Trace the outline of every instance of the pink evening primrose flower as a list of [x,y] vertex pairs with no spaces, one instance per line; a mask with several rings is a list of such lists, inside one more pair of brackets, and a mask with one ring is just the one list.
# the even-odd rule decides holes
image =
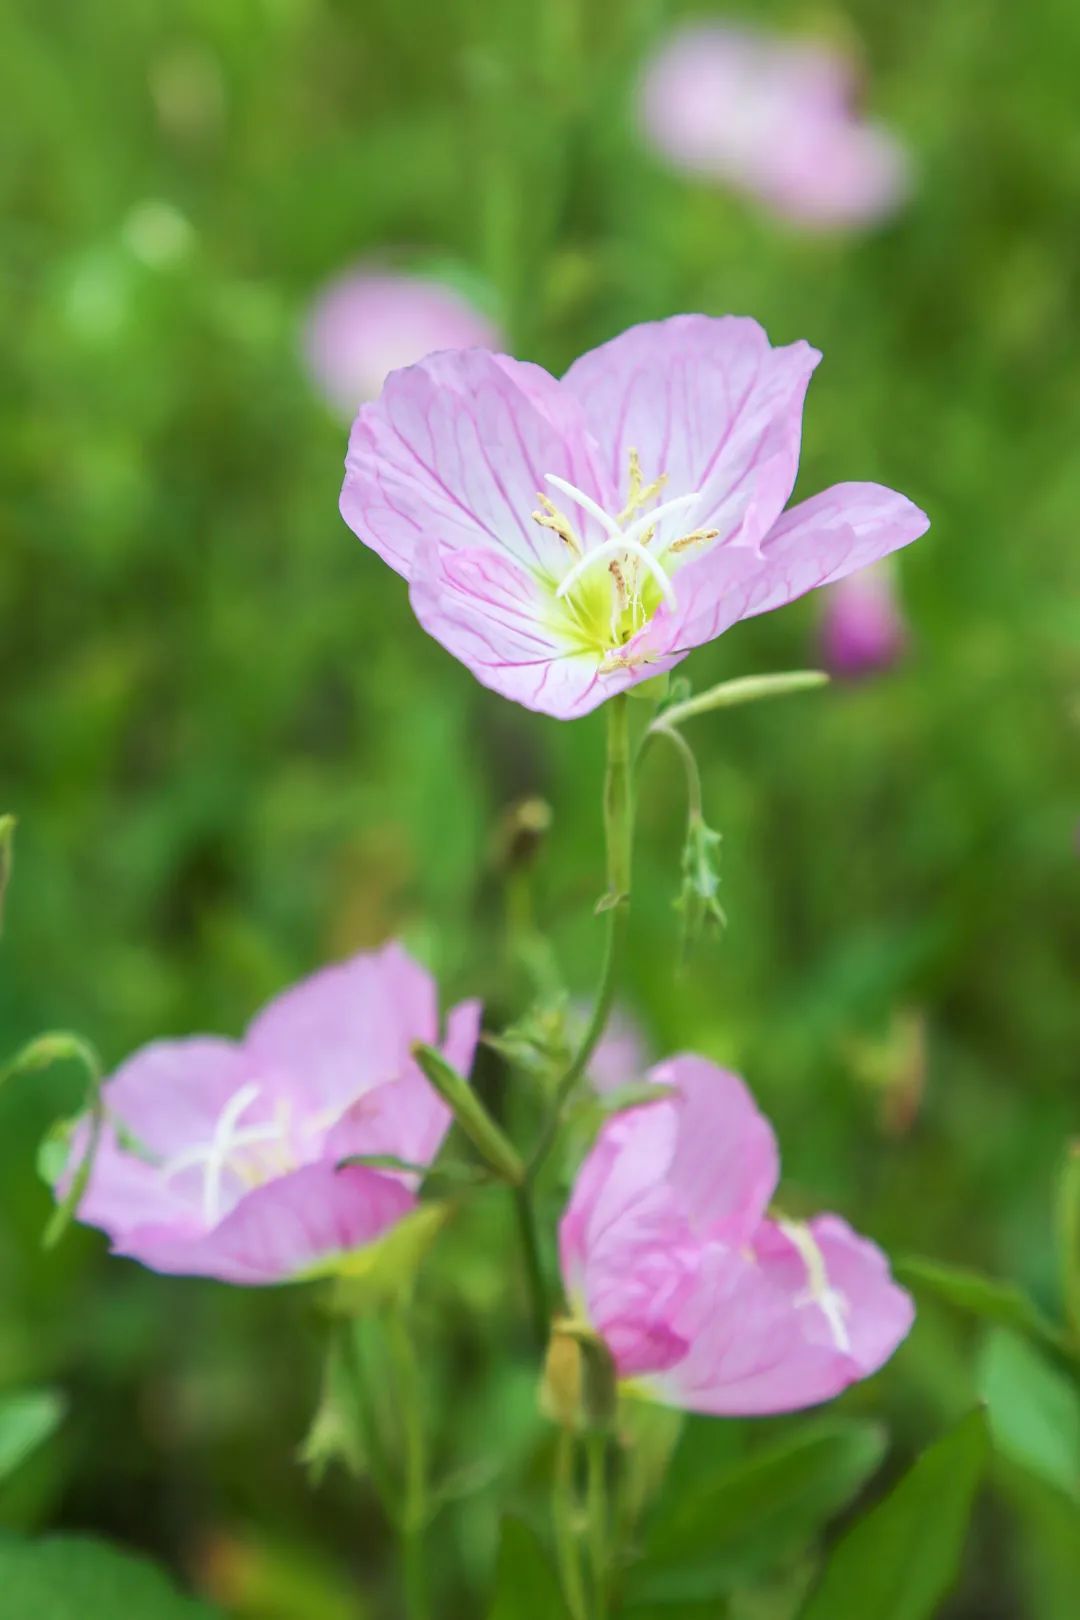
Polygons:
[[313,380],[330,405],[350,420],[361,402],[377,397],[388,373],[418,361],[435,350],[498,346],[502,338],[496,326],[455,290],[438,280],[361,265],[333,280],[316,296],[303,335],[303,353]]
[[856,77],[846,56],[821,43],[788,39],[749,29],[708,23],[683,27],[672,34],[647,67],[641,86],[640,111],[644,132],[667,159],[684,170],[727,183],[753,195],[774,212],[807,229],[867,224],[894,211],[910,189],[908,157],[889,131],[858,116]]
[[[102,1088],[109,1117],[78,1218],[107,1232],[114,1251],[160,1272],[206,1276],[237,1284],[266,1284],[303,1278],[373,1240],[415,1207],[409,1176],[338,1164],[350,1155],[387,1154],[425,1166],[435,1157],[450,1122],[450,1112],[424,1078],[410,1055],[413,1042],[438,1040],[438,1009],[433,979],[397,945],[393,944],[318,972],[280,995],[258,1015],[239,1042],[208,1036],[153,1042],[124,1063]],[[444,1052],[457,1069],[469,1071],[479,1028],[479,1004],[467,1001],[449,1013]],[[77,1163],[86,1135],[74,1144],[70,1164]]]
[[889,669],[901,658],[907,645],[907,627],[898,601],[892,571],[885,562],[856,573],[832,586],[824,593],[819,638],[823,662],[830,671],[842,678],[855,679]]
[[527,707],[564,719],[584,714],[615,694],[664,671],[738,620],[776,607],[859,568],[923,534],[929,520],[908,499],[875,483],[839,484],[784,512],[797,470],[804,393],[820,354],[803,341],[775,349],[753,319],[685,315],[635,327],[578,359],[559,382],[536,365],[477,350],[436,354],[388,378],[379,401],[362,408],[352,429],[341,501],[342,515],[358,536],[409,581],[411,602],[420,624],[484,684]]
[[579,1174],[559,1230],[562,1271],[573,1309],[607,1342],[620,1377],[633,1380],[664,1402],[689,1410],[724,1415],[765,1415],[818,1404],[880,1368],[907,1334],[913,1319],[913,1301],[892,1280],[882,1252],[833,1214],[802,1223],[765,1216],[779,1176],[774,1133],[739,1078],[694,1055],[680,1055],[654,1067],[647,1078],[674,1089],[659,1100],[624,1112],[607,1121]]

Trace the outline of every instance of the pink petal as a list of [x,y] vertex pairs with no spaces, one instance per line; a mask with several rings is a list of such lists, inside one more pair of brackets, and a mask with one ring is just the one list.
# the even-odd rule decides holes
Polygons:
[[780,607],[810,590],[840,579],[920,537],[930,525],[926,514],[899,493],[871,482],[838,484],[790,509],[776,522],[762,543],[763,569],[747,593],[742,616],[747,617]]
[[833,1216],[810,1222],[809,1234],[817,1243],[832,1299],[830,1316],[815,1300],[812,1279],[803,1254],[779,1225],[765,1221],[755,1239],[752,1259],[745,1258],[733,1269],[731,1251],[720,1251],[706,1263],[696,1295],[671,1324],[691,1345],[686,1357],[654,1380],[659,1396],[686,1409],[721,1415],[764,1415],[799,1409],[833,1398],[854,1382],[876,1371],[905,1337],[914,1315],[910,1298],[891,1281],[884,1255]]
[[114,1245],[114,1250],[157,1271],[172,1274],[213,1277],[234,1284],[261,1285],[300,1279],[314,1268],[370,1243],[409,1212],[416,1202],[412,1194],[395,1179],[355,1166],[337,1172],[329,1162],[311,1164],[262,1186],[247,1195],[215,1229],[204,1235],[186,1235],[172,1226],[146,1226],[133,1229]]
[[746,1085],[738,1076],[698,1056],[682,1053],[650,1069],[648,1080],[677,1088],[677,1130],[673,1155],[665,1176],[700,1236],[722,1239],[735,1248],[749,1240],[760,1223],[779,1179],[779,1157],[773,1129],[758,1109]]
[[[452,1114],[410,1056],[401,1076],[366,1093],[344,1114],[327,1136],[321,1152],[337,1164],[352,1155],[387,1154],[413,1163],[427,1165],[435,1159],[451,1122]],[[442,1049],[449,1062],[466,1077],[471,1069],[479,1031],[481,1011],[480,1002],[472,1001],[460,1004],[449,1015],[447,1033]]]
[[208,1139],[223,1108],[240,1088],[254,1078],[249,1059],[239,1044],[207,1035],[151,1042],[126,1061],[106,1083],[104,1093],[109,1111],[151,1154],[165,1158]]
[[756,320],[729,316],[679,315],[664,321],[636,326],[575,361],[563,380],[563,388],[581,400],[590,429],[604,450],[603,469],[614,490],[626,492],[630,450],[637,449],[646,480],[668,474],[662,499],[700,491],[701,503],[686,515],[686,530],[702,526],[720,529],[719,547],[738,534],[740,543],[753,547],[779,514],[792,489],[798,463],[803,402],[809,378],[821,355],[804,342],[774,349]]
[[284,992],[265,1008],[250,1025],[243,1045],[253,1065],[275,1078],[278,1086],[290,1096],[304,1116],[336,1115],[366,1092],[397,1078],[411,1062],[409,1051],[414,1040],[435,1041],[438,1030],[436,989],[430,975],[394,943],[375,953],[361,953],[346,962],[322,969]]
[[425,545],[417,547],[409,596],[419,623],[485,686],[531,709],[565,719],[581,716],[618,692],[675,665],[677,656],[660,657],[640,666],[601,673],[597,652],[575,650],[553,624],[552,593],[515,559],[491,550],[466,552]]
[[[342,516],[358,536],[396,569],[408,577],[420,542],[437,542],[448,551],[479,549],[507,554],[531,569],[559,576],[566,565],[566,544],[532,519],[540,493],[552,494],[544,475],[554,473],[596,498],[606,510],[612,505],[597,475],[580,406],[537,367],[476,349],[437,354],[389,377],[378,402],[363,407],[352,429],[341,501]],[[571,512],[583,542],[596,525]]]

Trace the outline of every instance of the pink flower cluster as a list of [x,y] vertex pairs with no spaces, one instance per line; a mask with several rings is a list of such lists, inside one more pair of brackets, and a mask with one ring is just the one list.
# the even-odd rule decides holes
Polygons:
[[[416,1066],[411,1045],[439,1037],[433,980],[395,944],[317,973],[270,1003],[238,1043],[208,1036],[153,1043],[125,1063],[103,1087],[109,1122],[78,1215],[108,1233],[114,1250],[160,1272],[209,1276],[234,1284],[266,1284],[326,1274],[401,1220],[416,1205],[415,1175],[342,1162],[356,1156],[387,1155],[422,1167],[432,1164],[451,1116]],[[877,1369],[905,1336],[912,1318],[911,1300],[891,1282],[883,1255],[833,1215],[802,1225],[765,1215],[779,1175],[775,1140],[741,1081],[700,1058],[682,1055],[651,1069],[648,1078],[665,1088],[656,1099],[610,1119],[581,1169],[560,1227],[562,1267],[571,1307],[609,1345],[619,1375],[684,1408],[717,1413],[766,1413],[815,1404]],[[479,1005],[466,1001],[448,1016],[444,1055],[461,1072],[470,1068],[479,1026]],[[608,1055],[632,1065],[621,1078],[636,1079],[631,1045],[625,1041]]]
[[804,229],[846,227],[871,223],[898,208],[909,188],[909,163],[904,149],[888,130],[859,116],[855,75],[848,57],[827,45],[719,23],[698,23],[675,30],[648,64],[641,86],[640,113],[644,133],[661,154],[680,169],[730,185],[753,196],[775,214]]
[[559,382],[540,367],[480,350],[440,353],[389,377],[378,401],[362,407],[351,432],[340,510],[357,535],[408,581],[412,605],[420,624],[485,685],[523,705],[563,719],[581,716],[615,694],[664,671],[741,619],[776,608],[863,567],[923,534],[928,518],[904,496],[873,482],[841,483],[785,511],[798,468],[804,395],[820,354],[803,341],[776,349],[752,319],[685,315],[635,327],[579,358]]

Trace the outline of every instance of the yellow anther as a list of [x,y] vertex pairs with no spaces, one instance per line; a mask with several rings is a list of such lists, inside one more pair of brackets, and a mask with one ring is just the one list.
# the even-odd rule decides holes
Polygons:
[[582,548],[569,520],[545,494],[537,493],[542,510],[535,511],[530,515],[537,524],[548,529],[559,537],[577,557],[582,554]]
[[639,455],[636,449],[629,449],[629,484],[627,504],[619,515],[618,522],[624,524],[661,491],[666,484],[668,475],[664,473],[647,485],[644,485]]
[[667,549],[672,553],[678,553],[687,549],[694,545],[716,538],[720,531],[716,529],[698,529],[687,534],[674,541]]

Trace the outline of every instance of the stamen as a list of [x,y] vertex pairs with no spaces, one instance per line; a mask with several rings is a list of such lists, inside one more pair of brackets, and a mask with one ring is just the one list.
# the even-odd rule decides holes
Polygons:
[[796,1307],[813,1304],[820,1309],[825,1318],[837,1349],[844,1353],[851,1353],[851,1339],[843,1316],[847,1303],[843,1295],[830,1286],[824,1257],[820,1248],[805,1224],[780,1220],[778,1224],[781,1230],[798,1252],[806,1269],[808,1286],[805,1294],[795,1300]]
[[683,511],[694,505],[700,498],[699,491],[682,496],[675,497],[655,508],[651,512],[636,520],[623,534],[624,540],[637,542],[645,531],[658,523],[662,519],[674,513]]
[[658,494],[668,481],[668,476],[665,472],[645,487],[638,451],[632,447],[628,452],[629,460],[629,486],[627,502],[617,521],[623,526],[644,505]]
[[667,548],[670,553],[677,554],[696,544],[703,543],[717,537],[721,532],[717,529],[698,529],[677,539]]
[[558,489],[597,521],[611,537],[615,537],[622,532],[614,519],[600,507],[594,499],[563,478],[547,472],[544,476],[545,481]]
[[675,593],[670,580],[654,556],[643,548],[639,541],[629,534],[618,533],[614,536],[583,556],[570,570],[560,583],[555,594],[558,599],[564,597],[591,566],[600,561],[607,561],[613,557],[618,558],[627,553],[638,558],[652,575],[664,600],[673,608],[677,605]]
[[580,556],[583,549],[569,521],[547,496],[539,492],[537,497],[543,510],[531,513],[532,520],[556,534],[576,556]]

